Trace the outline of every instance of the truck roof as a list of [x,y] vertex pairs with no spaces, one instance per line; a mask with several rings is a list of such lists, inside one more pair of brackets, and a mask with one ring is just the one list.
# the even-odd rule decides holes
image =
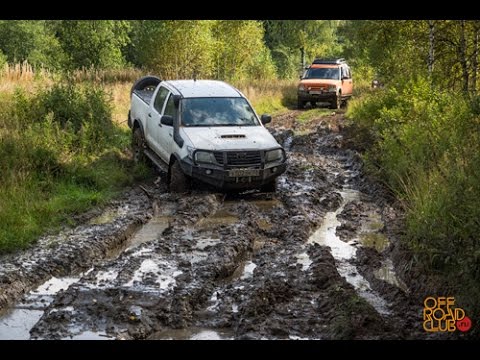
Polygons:
[[185,98],[206,97],[242,97],[241,93],[236,89],[230,85],[222,81],[212,80],[170,80],[165,82],[166,84],[178,91],[178,93]]

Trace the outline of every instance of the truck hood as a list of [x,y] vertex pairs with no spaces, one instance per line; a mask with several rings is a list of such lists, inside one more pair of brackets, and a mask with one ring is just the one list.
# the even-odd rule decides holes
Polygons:
[[255,150],[272,148],[280,146],[267,129],[262,126],[241,126],[239,127],[229,126],[227,127],[182,127],[180,131],[184,133],[189,139],[193,147],[197,149],[212,150]]

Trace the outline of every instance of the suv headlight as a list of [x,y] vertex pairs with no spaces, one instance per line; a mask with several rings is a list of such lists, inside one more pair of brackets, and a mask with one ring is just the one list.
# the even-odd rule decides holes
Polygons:
[[305,91],[305,86],[302,84],[301,83],[298,87],[298,90],[301,91]]
[[336,86],[334,85],[329,85],[327,89],[328,89],[329,92],[336,92],[337,90]]
[[284,160],[284,154],[282,150],[283,149],[276,149],[274,150],[266,151],[265,160],[267,163],[272,162],[279,162]]
[[188,156],[190,159],[193,159],[193,153],[195,149],[193,147],[187,146],[187,150]]
[[195,162],[198,163],[216,164],[217,163],[214,155],[212,152],[202,151],[196,151],[195,154]]

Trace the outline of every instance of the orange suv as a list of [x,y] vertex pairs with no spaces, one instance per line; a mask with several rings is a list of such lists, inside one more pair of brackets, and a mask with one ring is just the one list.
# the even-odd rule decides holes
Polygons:
[[352,96],[353,87],[353,83],[350,69],[343,58],[338,59],[315,59],[312,64],[305,71],[298,87],[298,108],[302,110],[308,101],[313,107],[316,102],[326,102],[330,103],[330,108],[337,109]]

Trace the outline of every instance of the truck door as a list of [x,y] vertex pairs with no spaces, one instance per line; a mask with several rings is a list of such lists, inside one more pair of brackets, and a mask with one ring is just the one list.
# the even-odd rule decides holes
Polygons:
[[152,150],[163,159],[162,150],[160,146],[158,135],[160,120],[169,90],[164,87],[160,87],[156,93],[148,112],[146,122],[145,136],[147,143]]
[[[157,128],[157,137],[159,145],[159,154],[168,165],[170,159],[170,155],[172,151],[173,135],[173,126],[162,125],[159,120]],[[172,116],[175,122],[176,116],[176,109],[174,104],[173,95],[174,94],[170,93],[162,114],[163,115],[168,115]]]
[[346,96],[351,96],[353,91],[353,83],[350,70],[348,66],[344,65],[343,65],[341,69],[342,71],[342,94]]

